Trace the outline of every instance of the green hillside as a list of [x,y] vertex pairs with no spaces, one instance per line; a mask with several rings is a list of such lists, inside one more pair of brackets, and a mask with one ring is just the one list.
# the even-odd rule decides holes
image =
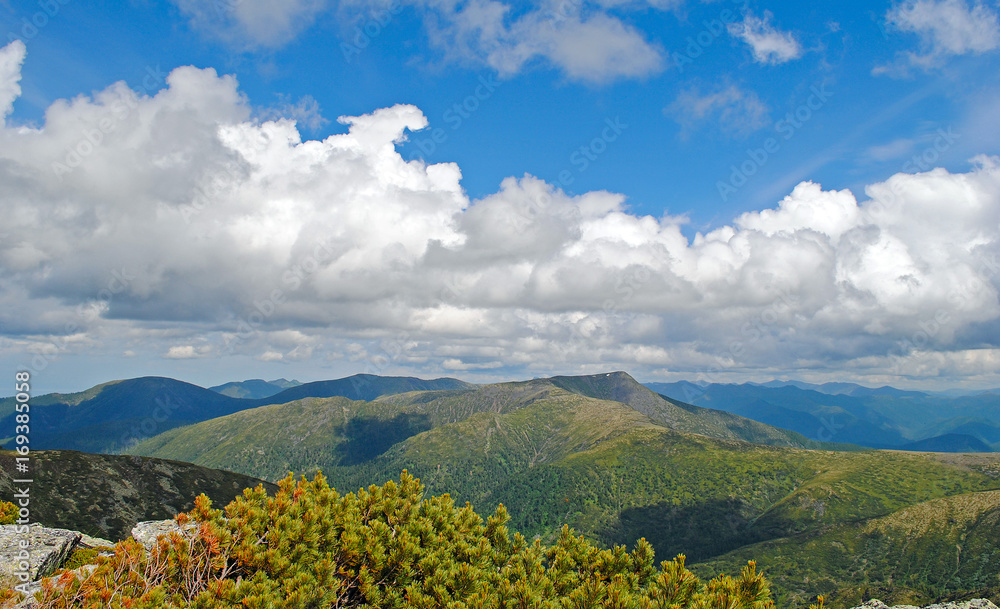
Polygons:
[[936,499],[903,509],[884,517],[840,524],[790,537],[747,546],[696,566],[694,570],[703,576],[732,571],[747,556],[752,556],[765,566],[764,571],[781,592],[776,600],[780,606],[802,606],[818,594],[825,594],[831,606],[851,607],[868,598],[878,598],[890,604],[923,604],[949,598],[985,597],[1000,602],[1000,581],[997,574],[1000,555],[997,536],[1000,529],[1000,491],[985,491]]
[[[127,537],[137,521],[167,519],[178,513],[192,509],[196,497],[203,493],[217,503],[226,504],[241,493],[244,488],[258,486],[262,481],[245,475],[205,468],[191,464],[153,458],[91,454],[72,451],[32,451],[30,458],[31,521],[58,528],[66,528],[114,541]],[[0,451],[0,497],[10,500],[16,491],[11,475],[14,470],[14,452]],[[276,485],[264,483],[267,491],[273,494]]]
[[[972,461],[926,453],[811,450],[789,445],[796,439],[777,429],[666,400],[630,386],[634,381],[624,373],[487,385],[474,390],[402,393],[367,402],[337,398],[304,400],[250,410],[168,432],[136,446],[135,453],[189,461],[270,479],[322,469],[336,488],[351,490],[392,479],[404,468],[420,478],[430,493],[448,493],[460,503],[468,501],[488,511],[501,502],[508,508],[515,528],[549,543],[565,523],[604,545],[633,544],[641,536],[649,540],[660,557],[686,553],[691,561],[707,566],[744,561],[763,543],[794,549],[801,540],[888,516],[927,502],[1000,488],[1000,455],[983,455]],[[872,555],[866,571],[848,570],[821,552],[808,563],[761,559],[761,567],[788,575],[774,577],[776,594],[800,604],[815,592],[842,591],[835,598],[850,599],[850,589],[901,589],[892,577],[891,558]],[[977,580],[953,579],[934,589],[943,595],[966,593],[981,581],[999,583],[1000,563],[986,563]],[[917,536],[927,547],[938,548],[942,540],[925,532]],[[739,439],[741,434],[766,440],[783,446],[756,445]],[[797,583],[796,576],[827,582],[826,588]]]

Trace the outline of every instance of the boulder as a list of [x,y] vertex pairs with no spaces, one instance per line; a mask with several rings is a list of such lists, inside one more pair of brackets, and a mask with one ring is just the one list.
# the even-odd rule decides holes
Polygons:
[[4,576],[15,577],[20,570],[20,563],[27,557],[29,581],[35,581],[52,574],[67,560],[81,539],[81,534],[71,530],[48,528],[34,523],[28,526],[28,533],[20,533],[20,525],[3,525],[0,529],[0,571]]
[[157,538],[162,535],[168,535],[172,532],[191,534],[197,530],[197,525],[192,524],[188,524],[183,527],[179,525],[173,520],[162,520],[158,521],[146,521],[137,523],[131,530],[132,537],[146,548],[151,550],[156,544]]

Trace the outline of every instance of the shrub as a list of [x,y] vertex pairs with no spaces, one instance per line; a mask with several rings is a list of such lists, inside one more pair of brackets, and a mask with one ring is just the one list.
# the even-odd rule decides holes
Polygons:
[[503,505],[484,521],[470,506],[456,507],[448,495],[425,498],[419,481],[404,472],[399,480],[340,496],[319,473],[313,480],[285,478],[273,499],[261,487],[247,490],[223,510],[213,509],[206,496],[199,497],[192,511],[177,517],[180,524],[195,523],[192,532],[161,537],[150,552],[131,539],[116,544],[114,556],[98,558],[96,569],[84,579],[67,572],[54,583],[47,583],[39,597],[41,608],[122,608],[187,607],[199,609],[234,607],[253,609],[341,607],[487,609],[548,608],[773,609],[768,583],[750,562],[737,577],[720,576],[703,585],[684,565],[684,555],[655,566],[652,546],[640,539],[632,553],[621,546],[601,550],[566,527],[552,546],[542,546],[506,529],[509,518]]
[[18,518],[19,510],[17,506],[13,503],[5,501],[0,501],[0,525],[7,525],[14,524]]

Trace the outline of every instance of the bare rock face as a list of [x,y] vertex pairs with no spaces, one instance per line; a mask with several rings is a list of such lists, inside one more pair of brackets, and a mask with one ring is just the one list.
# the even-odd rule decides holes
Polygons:
[[144,546],[147,550],[153,548],[156,544],[157,538],[162,535],[168,536],[172,532],[190,535],[198,526],[191,524],[183,526],[179,525],[173,520],[161,520],[159,521],[146,521],[137,523],[131,530],[131,534],[133,538]]
[[46,528],[36,523],[28,526],[28,533],[21,532],[22,526],[16,525],[5,525],[0,528],[0,570],[5,575],[17,580],[26,576],[17,574],[26,572],[29,581],[35,581],[50,575],[66,561],[81,539],[81,533],[63,529]]
[[[941,603],[929,605],[922,609],[998,609],[994,603],[987,599],[972,599],[972,600]],[[921,609],[921,608],[911,605],[898,605],[890,607],[878,599],[872,599],[853,609]]]

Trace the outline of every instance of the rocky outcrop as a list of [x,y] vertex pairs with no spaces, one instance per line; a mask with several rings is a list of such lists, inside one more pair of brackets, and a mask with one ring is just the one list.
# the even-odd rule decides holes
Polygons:
[[[37,524],[30,524],[26,534],[18,531],[22,528],[17,525],[5,525],[0,528],[0,570],[6,576],[16,578],[26,578],[30,581],[35,581],[52,574],[67,560],[82,538],[79,532],[62,529],[47,528]],[[18,576],[18,572],[28,574]]]
[[998,609],[994,603],[987,599],[975,599],[963,601],[958,601],[934,604],[925,606],[922,608],[911,605],[901,605],[889,606],[877,599],[872,599],[852,609]]
[[[6,584],[14,585],[23,584],[19,590],[25,593],[24,598],[14,609],[26,609],[35,606],[34,594],[41,590],[43,580],[62,567],[77,547],[97,549],[114,547],[114,542],[63,529],[46,528],[36,523],[29,525],[29,532],[23,535],[15,525],[0,526],[0,579]],[[190,532],[195,528],[192,524],[182,527],[172,520],[138,522],[132,531],[133,537],[148,549],[154,546],[158,535],[167,535],[171,532]],[[87,577],[96,567],[90,563],[72,571],[79,577]],[[30,567],[26,575],[18,576],[22,559]]]
[[158,521],[151,521],[139,522],[131,529],[131,536],[148,550],[156,545],[156,541],[159,536],[169,536],[170,533],[175,532],[182,534],[190,534],[197,530],[197,526],[192,524],[182,526],[178,524],[173,520],[162,520]]

